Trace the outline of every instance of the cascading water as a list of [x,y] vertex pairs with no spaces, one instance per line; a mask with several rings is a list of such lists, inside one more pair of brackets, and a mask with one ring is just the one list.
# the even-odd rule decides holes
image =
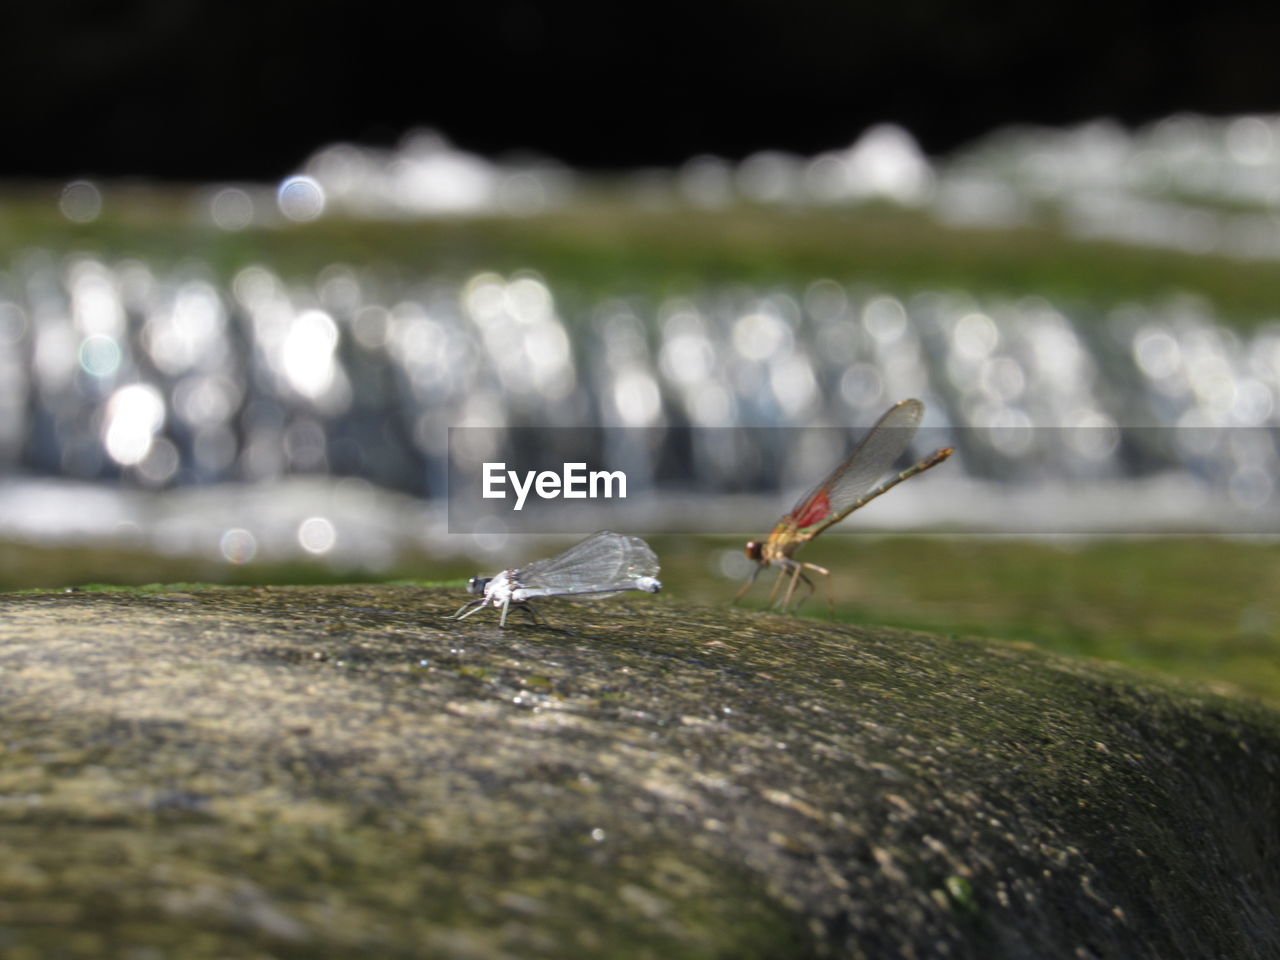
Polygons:
[[[487,450],[560,451],[551,428],[602,427],[595,454],[629,476],[631,502],[608,516],[643,529],[743,530],[826,471],[892,401],[917,395],[929,409],[918,449],[953,443],[959,452],[948,465],[859,515],[857,528],[955,528],[1038,534],[1176,530],[1280,534],[1280,328],[1263,289],[1250,300],[1254,326],[1229,325],[1198,299],[1052,301],[1043,297],[1001,298],[952,289],[855,287],[829,278],[773,288],[707,284],[673,297],[627,288],[597,301],[531,273],[426,274],[393,280],[360,266],[333,265],[300,283],[269,262],[227,275],[199,263],[175,266],[33,250],[0,271],[0,459],[10,476],[0,487],[0,535],[46,539],[125,538],[164,551],[218,554],[231,562],[300,552],[380,569],[403,547],[441,551],[489,539],[444,537],[450,427],[487,427]],[[1175,117],[1132,132],[1104,121],[1068,130],[1004,130],[936,164],[899,127],[874,127],[849,148],[807,158],[766,151],[735,163],[708,156],[613,184],[614,216],[655,209],[681,212],[840,209],[871,201],[909,207],[947,229],[1033,228],[1064,243],[1071,237],[1248,261],[1280,257],[1275,185],[1280,163],[1280,117]],[[593,202],[589,183],[552,162],[501,165],[455,150],[436,134],[415,132],[392,152],[340,144],[322,149],[277,187],[217,184],[188,197],[188,216],[215,237],[344,215],[364,224],[447,217],[525,218]],[[93,224],[110,205],[95,183],[77,180],[63,188],[57,210],[71,225]]]
[[[1051,501],[1050,533],[1096,523],[1097,499],[1024,500],[1038,491],[1105,490],[1119,526],[1136,517],[1156,529],[1173,518],[1199,515],[1238,531],[1268,530],[1277,505],[1280,324],[1240,334],[1217,322],[1206,306],[1189,301],[1123,307],[1085,316],[1040,298],[1000,301],[954,292],[893,293],[818,280],[801,289],[709,288],[681,298],[606,300],[566,317],[547,283],[535,275],[477,274],[458,284],[441,279],[395,288],[348,267],[328,267],[311,285],[291,284],[264,267],[247,267],[223,285],[196,267],[157,271],[142,262],[32,254],[12,266],[0,289],[0,453],[10,470],[9,533],[56,535],[59,529],[139,536],[154,528],[170,550],[216,547],[233,560],[248,538],[267,556],[288,546],[323,553],[340,543],[346,561],[378,566],[397,542],[439,534],[440,520],[396,521],[392,507],[363,518],[357,505],[344,514],[334,500],[384,488],[437,505],[445,492],[449,427],[847,427],[849,444],[894,400],[918,395],[929,407],[927,424],[961,449],[949,472],[950,494],[933,496],[925,513],[882,513],[886,521],[1002,528],[1009,509],[1026,517]],[[738,463],[699,449],[686,458],[691,488],[767,494],[773,502],[821,473],[839,453],[795,430],[774,432],[746,475]],[[99,504],[85,515],[30,507],[37,477],[98,484]],[[634,491],[656,481],[661,444],[628,464]],[[120,506],[147,490],[167,490],[182,509]],[[980,482],[1005,485],[1004,503],[977,495]],[[1152,478],[1163,481],[1160,509],[1151,509]]]

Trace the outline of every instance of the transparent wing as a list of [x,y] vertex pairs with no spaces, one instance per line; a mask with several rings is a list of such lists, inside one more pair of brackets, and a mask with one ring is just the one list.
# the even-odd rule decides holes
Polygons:
[[633,588],[636,580],[642,577],[655,577],[659,571],[658,558],[643,539],[603,530],[589,537],[556,556],[532,562],[514,572],[519,585],[544,595],[554,595],[558,593],[577,593],[599,598]]
[[896,404],[887,411],[840,464],[815,487],[798,500],[794,508],[785,518],[801,529],[837,520],[884,475],[910,444],[923,417],[924,405],[917,399],[907,399]]

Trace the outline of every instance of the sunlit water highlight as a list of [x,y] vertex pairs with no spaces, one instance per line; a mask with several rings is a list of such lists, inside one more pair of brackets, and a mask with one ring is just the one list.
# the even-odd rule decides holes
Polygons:
[[[893,401],[915,395],[928,404],[927,428],[961,427],[958,456],[925,488],[908,485],[877,507],[871,525],[1063,531],[1079,520],[1120,529],[1155,528],[1193,516],[1245,532],[1277,513],[1280,457],[1272,430],[1280,421],[1280,324],[1234,333],[1194,300],[1118,308],[1104,316],[1077,317],[1045,299],[995,300],[954,293],[854,289],[824,278],[799,289],[709,288],[680,299],[605,299],[567,317],[550,285],[534,274],[477,273],[461,283],[429,278],[413,286],[385,287],[352,267],[330,266],[311,285],[289,284],[263,265],[243,269],[225,286],[194,267],[162,272],[140,262],[31,254],[11,268],[0,290],[0,457],[19,478],[0,489],[4,533],[35,538],[120,537],[166,551],[207,553],[231,563],[296,554],[379,570],[403,548],[440,548],[448,427],[847,426],[849,445]],[[794,445],[767,454],[773,467],[744,484],[730,465],[696,452],[690,469],[731,492],[760,498],[748,510],[736,501],[695,502],[672,496],[662,509],[620,514],[656,528],[705,523],[717,511],[737,511],[739,529],[768,524],[789,492],[813,482],[841,451],[806,447],[798,430]],[[1121,444],[1118,427],[1180,427],[1160,450]],[[660,450],[651,461],[629,463],[631,481],[641,500]],[[64,496],[39,477],[78,483]]]
[[[1274,533],[1280,509],[1276,429],[1280,421],[1280,323],[1236,333],[1194,299],[1085,309],[1037,298],[1005,300],[952,291],[855,289],[825,278],[797,288],[711,287],[663,300],[628,291],[567,313],[561,304],[582,302],[531,274],[430,277],[391,287],[356,268],[333,264],[308,284],[287,281],[263,264],[222,282],[198,265],[174,269],[33,251],[0,275],[0,455],[11,477],[0,489],[0,533],[41,539],[114,538],[164,551],[204,553],[234,564],[293,555],[381,569],[401,550],[502,544],[501,523],[482,538],[446,538],[443,516],[448,428],[599,425],[636,428],[830,425],[848,429],[848,445],[893,401],[915,395],[927,402],[934,439],[961,447],[947,467],[879,502],[858,526],[1038,530],[1187,528]],[[869,129],[848,146],[805,157],[767,150],[739,160],[699,155],[676,169],[623,176],[618,189],[637,206],[843,206],[887,201],[968,227],[1048,226],[1073,236],[1247,259],[1280,259],[1280,117],[1179,116],[1132,131],[1105,120],[1063,130],[1003,130],[948,158],[926,158],[907,131],[888,124]],[[581,200],[594,184],[550,159],[489,160],[460,150],[432,131],[413,131],[391,150],[339,144],[322,148],[277,185],[215,184],[198,193],[199,215],[216,230],[233,231],[337,216],[382,219],[533,215]],[[642,528],[765,527],[792,491],[808,486],[839,454],[796,431],[794,441],[755,456],[769,467],[749,474],[710,450],[691,450],[690,470],[724,496],[683,498],[678,489],[614,517]],[[90,180],[73,180],[58,195],[59,214],[77,225],[96,221],[111,198]],[[662,451],[626,463],[635,490],[645,492]],[[1167,427],[1157,438],[1127,428]]]

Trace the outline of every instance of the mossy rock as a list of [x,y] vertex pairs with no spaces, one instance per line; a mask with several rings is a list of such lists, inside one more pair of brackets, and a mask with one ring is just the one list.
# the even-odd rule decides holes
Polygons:
[[500,628],[486,610],[459,624],[442,618],[466,599],[460,592],[410,586],[258,589],[196,588],[20,595],[4,599],[0,635],[0,952],[7,957],[800,957],[1237,958],[1280,956],[1280,723],[1275,712],[1091,662],[1062,659],[1020,646],[669,603],[664,597],[541,607],[550,625]]

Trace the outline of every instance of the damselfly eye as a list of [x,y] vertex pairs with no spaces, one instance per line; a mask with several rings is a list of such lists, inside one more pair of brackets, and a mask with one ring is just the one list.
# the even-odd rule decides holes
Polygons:
[[760,561],[762,557],[762,552],[763,544],[758,541],[748,541],[745,546],[745,552],[747,557],[755,561]]
[[468,591],[470,594],[477,595],[483,594],[487,585],[492,578],[488,577],[474,576],[468,581]]

